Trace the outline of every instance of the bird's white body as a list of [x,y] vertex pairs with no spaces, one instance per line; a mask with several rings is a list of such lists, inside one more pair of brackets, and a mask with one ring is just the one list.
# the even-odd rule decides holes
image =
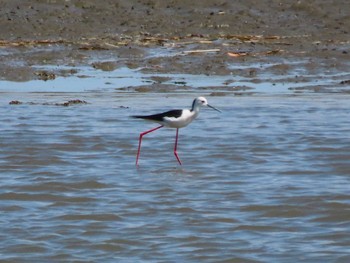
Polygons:
[[181,114],[180,117],[163,117],[163,121],[158,123],[162,124],[167,127],[174,128],[182,128],[187,126],[188,125],[198,116],[199,112],[200,111],[192,111],[188,109],[183,109]]

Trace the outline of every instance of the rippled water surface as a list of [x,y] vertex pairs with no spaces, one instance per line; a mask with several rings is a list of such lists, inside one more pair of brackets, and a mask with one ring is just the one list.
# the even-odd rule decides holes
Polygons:
[[[118,92],[113,90],[87,91],[82,93],[54,92],[10,92],[4,88],[0,100],[0,231],[0,256],[3,262],[70,262],[74,261],[91,262],[350,262],[350,94],[266,93],[249,96],[210,96],[211,90],[199,93],[195,88],[184,93],[152,93]],[[204,94],[211,104],[222,110],[222,114],[205,108],[195,122],[180,131],[178,152],[184,166],[179,166],[173,154],[175,130],[161,129],[144,137],[139,169],[134,167],[139,133],[156,125],[129,118],[132,114],[152,113],[178,107],[185,108],[190,106],[193,98]],[[54,104],[78,98],[89,104],[65,107]],[[22,100],[22,105],[9,105],[10,100]]]

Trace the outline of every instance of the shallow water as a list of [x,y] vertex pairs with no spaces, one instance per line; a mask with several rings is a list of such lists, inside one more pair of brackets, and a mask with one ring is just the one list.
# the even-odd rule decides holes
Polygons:
[[[3,84],[0,99],[0,208],[2,213],[0,227],[0,254],[3,262],[25,261],[143,262],[350,262],[350,137],[350,95],[334,93],[295,93],[285,88],[279,92],[264,92],[251,96],[209,96],[214,90],[199,91],[194,88],[185,92],[164,93],[150,92],[146,93],[124,92],[114,89],[89,89],[82,93],[71,93],[65,90],[38,92],[27,92],[23,89],[8,90]],[[178,153],[184,165],[178,166],[173,152],[175,130],[161,129],[144,137],[139,169],[134,166],[139,133],[156,126],[128,117],[133,114],[157,112],[175,107],[189,107],[196,95],[206,95],[211,104],[222,110],[222,114],[204,108],[198,119],[188,127],[180,130]],[[86,100],[88,104],[64,107],[53,104],[77,98]],[[25,103],[19,105],[8,105],[10,100],[19,100]],[[76,79],[66,78],[67,85],[77,85]],[[40,82],[49,86],[58,82]]]

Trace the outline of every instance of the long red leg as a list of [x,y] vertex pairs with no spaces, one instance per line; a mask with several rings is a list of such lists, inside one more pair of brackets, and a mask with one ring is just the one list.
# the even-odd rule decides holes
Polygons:
[[177,128],[176,132],[176,136],[174,150],[174,154],[176,158],[180,165],[182,165],[181,161],[177,153],[178,136],[179,129]]
[[139,140],[138,151],[136,159],[136,166],[138,166],[138,162],[141,148],[142,138],[145,135],[159,129],[163,127],[163,125],[159,126],[150,130],[140,133]]

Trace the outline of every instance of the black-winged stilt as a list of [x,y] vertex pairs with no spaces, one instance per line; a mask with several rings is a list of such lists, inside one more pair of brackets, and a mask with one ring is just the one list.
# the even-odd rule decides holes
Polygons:
[[180,165],[182,165],[181,161],[177,153],[177,149],[179,128],[183,128],[189,124],[198,116],[199,112],[201,106],[206,106],[211,108],[219,112],[222,112],[209,104],[208,103],[205,97],[199,97],[193,100],[192,109],[180,109],[172,110],[162,113],[151,115],[141,115],[131,116],[134,118],[140,118],[146,120],[155,122],[161,124],[161,125],[157,127],[147,131],[140,133],[139,140],[138,150],[136,159],[136,163],[137,167],[140,153],[142,140],[143,136],[147,134],[157,130],[164,127],[176,128],[176,134],[174,150],[174,154],[176,158]]

